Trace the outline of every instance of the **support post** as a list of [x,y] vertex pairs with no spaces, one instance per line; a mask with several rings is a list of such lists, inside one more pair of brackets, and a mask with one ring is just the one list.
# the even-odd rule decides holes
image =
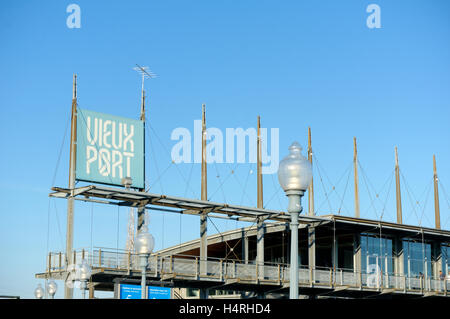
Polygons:
[[290,286],[289,295],[290,299],[298,299],[298,287],[299,283],[298,274],[299,269],[298,264],[298,227],[299,223],[298,221],[298,217],[302,210],[301,203],[301,198],[303,195],[303,191],[287,191],[286,194],[289,200],[288,212],[290,213],[291,217],[290,227],[291,233],[291,240],[290,275]]
[[[142,77],[142,88],[141,105],[140,120],[143,122],[144,126],[144,132],[143,136],[144,146],[144,160],[145,158],[145,111],[146,113],[145,104],[145,100],[144,79],[145,75],[143,72]],[[137,208],[137,231],[138,235],[145,223],[145,205],[142,205]],[[139,191],[144,192],[145,190],[145,180],[146,182],[145,173],[145,164],[144,167],[144,187],[143,189],[139,189]]]
[[401,239],[402,238],[396,237],[393,241],[393,246],[394,266],[394,272],[396,276],[403,276],[404,274],[404,254],[403,243]]
[[436,229],[440,229],[440,213],[439,200],[438,183],[438,179],[436,166],[436,162],[435,155],[433,155],[433,170],[434,190],[434,196],[435,216],[435,225]]
[[[315,215],[314,210],[314,195],[313,178],[311,178],[311,182],[309,187],[308,190],[308,212],[309,216],[313,216]],[[307,151],[308,155],[308,159],[311,164],[311,168],[312,166],[312,156],[311,137],[311,130],[309,126],[308,131],[308,147]]]
[[358,181],[358,171],[357,167],[358,163],[357,156],[357,150],[356,137],[354,137],[354,156],[353,160],[354,168],[354,183],[355,203],[355,217],[358,218],[360,217],[359,196]]
[[[70,151],[69,174],[69,189],[74,189],[75,187],[76,156],[77,117],[77,76],[78,75],[74,74],[73,79],[73,93],[71,115],[71,128]],[[67,219],[66,242],[66,249],[67,265],[70,266],[73,262],[72,256],[73,244],[73,234],[74,212],[74,199],[71,195],[67,201]],[[65,286],[64,295],[65,299],[73,299],[73,289],[66,285]]]
[[243,248],[244,260],[245,264],[248,264],[249,260],[249,240],[248,236],[245,236],[243,242],[244,247]]
[[398,224],[402,224],[402,210],[401,195],[400,180],[399,169],[398,154],[397,147],[395,147],[395,169],[396,189],[396,198],[397,218],[397,222]]
[[263,272],[264,266],[264,237],[265,229],[262,216],[258,218],[257,227],[257,264],[260,269],[259,272],[260,278],[261,280],[264,276],[264,270]]
[[[261,148],[261,141],[260,120],[260,116],[258,116],[257,121],[257,208],[263,208],[263,196],[262,171]],[[259,217],[257,220],[257,267],[260,267],[258,272],[260,279],[264,278],[264,234],[265,230],[263,217]]]
[[432,277],[437,278],[439,278],[439,271],[442,271],[446,276],[445,271],[443,267],[442,248],[441,243],[436,241],[431,244],[431,248],[432,272]]
[[316,265],[316,251],[315,232],[315,227],[309,225],[307,231],[308,229],[308,264],[310,269],[314,269],[315,271]]
[[89,299],[95,299],[95,287],[94,283],[90,283],[89,286]]
[[[353,234],[353,253],[354,263],[353,261],[354,267],[354,273],[359,274],[357,275],[361,274],[362,267],[361,264],[361,260],[362,256],[361,251],[361,243],[360,234]],[[361,284],[359,281],[358,285],[360,286]],[[358,278],[361,278],[359,275]]]
[[[207,200],[207,169],[206,146],[206,125],[205,104],[202,104],[202,152],[201,175],[201,200]],[[208,257],[207,248],[207,212],[202,212],[200,219],[200,275],[206,275],[207,271],[207,255]],[[208,289],[200,289],[200,299],[208,299]]]

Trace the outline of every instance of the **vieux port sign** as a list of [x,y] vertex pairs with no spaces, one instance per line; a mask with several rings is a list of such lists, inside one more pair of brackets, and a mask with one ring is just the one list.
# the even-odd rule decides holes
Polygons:
[[77,136],[76,159],[76,179],[82,181],[93,182],[114,185],[122,185],[122,177],[132,177],[132,187],[139,188],[144,188],[144,124],[142,121],[105,114],[87,110],[77,109]]

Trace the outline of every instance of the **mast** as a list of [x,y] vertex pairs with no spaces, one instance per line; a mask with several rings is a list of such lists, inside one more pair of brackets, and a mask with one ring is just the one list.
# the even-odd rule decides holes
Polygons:
[[433,155],[433,170],[434,190],[434,194],[435,214],[435,225],[436,229],[440,229],[440,211],[439,202],[438,183],[438,179],[436,166],[436,162],[435,155]]
[[[74,189],[75,187],[76,154],[76,146],[77,124],[77,76],[75,73],[73,76],[73,94],[71,112],[71,131],[70,148],[69,171],[69,189]],[[73,233],[74,211],[74,201],[73,197],[69,197],[67,204],[67,219],[66,242],[66,254],[67,266],[72,265],[73,261],[72,251],[73,249]],[[65,285],[65,294],[64,292],[65,299],[73,299],[73,289],[67,285]]]
[[[139,191],[144,193],[145,189],[145,185],[146,177],[145,179],[146,174],[145,169],[145,97],[144,82],[146,74],[144,69],[142,73],[141,106],[140,119],[143,123],[143,127],[144,133],[143,131],[144,155],[144,188],[140,188]],[[137,209],[137,220],[138,218],[137,227],[137,233],[139,233],[144,225],[145,221],[145,205],[143,206],[139,206]],[[130,218],[133,218],[133,223],[134,221],[134,215],[131,211]]]
[[[311,216],[315,215],[314,210],[314,196],[313,179],[311,179],[311,183],[309,187],[308,194],[308,203],[309,201],[308,210],[309,212],[307,213]],[[308,155],[308,159],[312,167],[312,156],[311,137],[311,129],[312,128],[308,127],[308,149],[307,151]]]
[[[202,211],[200,218],[200,275],[206,275],[206,261],[208,257],[208,222],[208,212]],[[206,171],[206,123],[205,104],[202,104],[202,169],[201,196],[201,200],[208,200],[207,178]],[[200,299],[208,299],[208,289],[203,287],[200,291]]]
[[258,116],[257,119],[257,208],[263,208],[263,188],[262,173],[262,169],[261,148],[261,139],[260,120],[260,116]]
[[358,171],[357,166],[358,162],[357,157],[357,150],[356,137],[354,137],[354,156],[353,160],[354,166],[354,172],[355,198],[355,217],[358,218],[360,217],[359,196],[358,181]]
[[206,167],[207,162],[206,155],[206,121],[205,108],[205,104],[202,104],[202,154],[201,175],[201,200],[207,200],[207,165]]
[[402,212],[401,193],[400,182],[399,167],[398,154],[397,147],[395,147],[395,169],[396,189],[396,198],[397,218],[397,222],[398,224],[402,224]]
[[[316,266],[316,256],[315,233],[315,229],[312,225],[308,225],[308,263],[313,270]],[[308,216],[315,216],[314,209],[314,196],[313,181],[311,178],[311,183],[308,189]],[[312,148],[311,133],[311,129],[312,128],[308,127],[308,150],[307,148],[308,159],[312,167]]]
[[[263,209],[263,193],[262,174],[261,151],[261,140],[260,119],[260,116],[257,117],[257,207]],[[257,220],[257,262],[260,268],[259,267],[258,274],[262,275],[264,264],[264,218],[260,216]]]
[[[207,200],[207,169],[206,146],[206,123],[205,108],[205,104],[202,104],[202,154],[201,177],[201,200]],[[208,253],[207,252],[207,212],[203,211],[200,217],[200,273],[204,276],[206,273],[206,262]],[[208,293],[207,289],[200,289],[200,298],[204,299],[208,299]]]

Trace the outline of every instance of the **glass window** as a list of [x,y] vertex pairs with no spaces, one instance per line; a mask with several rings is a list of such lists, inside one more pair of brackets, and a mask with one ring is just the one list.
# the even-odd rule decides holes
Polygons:
[[450,277],[450,246],[446,245],[442,245],[442,264],[443,272]]
[[410,277],[418,277],[422,274],[428,276],[432,276],[431,255],[431,245],[426,243],[410,241],[403,241],[403,247],[405,254],[406,252],[405,258],[404,269],[405,273]]
[[392,274],[393,272],[393,264],[392,243],[392,239],[382,237],[382,238],[369,234],[361,234],[361,259],[362,271],[369,273],[374,273],[378,268],[380,272]]

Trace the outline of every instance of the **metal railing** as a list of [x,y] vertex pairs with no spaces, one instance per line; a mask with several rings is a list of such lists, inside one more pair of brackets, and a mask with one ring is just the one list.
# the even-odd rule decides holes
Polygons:
[[[147,276],[162,279],[166,276],[197,280],[211,280],[225,282],[232,279],[244,282],[281,285],[289,282],[290,269],[288,264],[276,263],[266,263],[262,264],[250,263],[245,263],[241,260],[210,258],[206,259],[206,269],[205,273],[200,273],[200,257],[184,255],[160,256],[155,254],[148,257]],[[311,268],[301,265],[299,269],[299,285],[331,288],[344,287],[348,288],[378,290],[391,289],[406,293],[410,292],[417,293],[437,293],[447,296],[450,291],[450,280],[443,280],[431,277],[410,277],[403,275],[382,272],[376,273],[359,272],[352,269],[345,269],[322,267]],[[89,252],[87,250],[75,251],[72,259],[78,264],[84,258],[93,269],[128,271],[140,272],[139,256],[131,252],[97,248]],[[64,253],[50,253],[47,258],[47,273],[62,272],[68,267]]]

